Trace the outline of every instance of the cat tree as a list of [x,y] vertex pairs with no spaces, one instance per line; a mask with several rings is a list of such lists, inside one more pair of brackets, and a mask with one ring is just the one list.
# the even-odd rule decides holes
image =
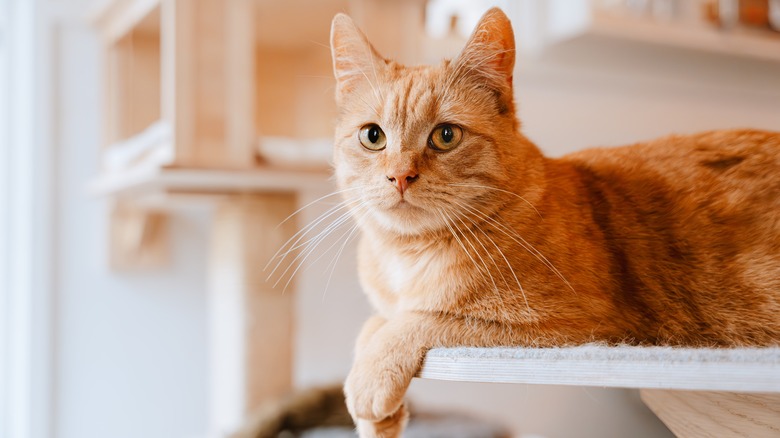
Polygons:
[[[297,230],[295,220],[284,220],[296,211],[298,194],[327,185],[334,109],[328,36],[330,17],[347,10],[367,24],[373,20],[392,19],[399,23],[421,19],[421,0],[387,1],[227,0],[104,0],[92,18],[104,46],[104,134],[100,172],[91,185],[91,192],[111,199],[110,266],[117,270],[157,269],[169,263],[168,217],[183,208],[206,205],[214,209],[209,260],[210,434],[222,437],[238,428],[246,415],[264,401],[281,396],[291,388],[293,364],[294,285],[268,283],[263,267]],[[405,37],[386,42],[414,48],[415,33],[407,32]],[[289,23],[296,24],[296,32],[289,32]]]
[[[304,134],[326,136],[330,132],[301,132],[294,130],[300,104],[286,102],[296,98],[293,81],[297,76],[296,66],[308,66],[310,74],[329,75],[328,64],[315,61],[328,55],[301,47],[298,40],[277,41],[295,51],[296,57],[280,57],[262,39],[257,26],[269,17],[261,16],[261,2],[242,0],[111,0],[96,13],[93,21],[103,40],[105,81],[105,139],[102,154],[103,168],[90,189],[112,199],[110,249],[112,268],[120,270],[161,267],[168,262],[167,217],[194,202],[214,207],[208,272],[210,345],[210,425],[213,435],[223,435],[237,428],[246,413],[268,398],[280,396],[290,389],[292,377],[293,294],[267,283],[262,268],[279,246],[297,231],[294,220],[278,225],[297,208],[297,193],[319,186],[328,178],[327,161],[298,165],[259,151],[263,134],[270,133],[289,140],[281,146],[297,147],[293,139]],[[326,119],[333,109],[321,89],[308,104],[307,110],[321,112]]]
[[[264,400],[281,395],[292,386],[293,294],[267,283],[261,268],[297,229],[293,220],[277,226],[296,209],[298,193],[320,187],[330,175],[325,157],[329,154],[333,108],[329,51],[310,42],[327,40],[327,36],[306,34],[305,29],[329,30],[308,21],[348,10],[366,29],[380,29],[383,22],[397,22],[403,36],[381,33],[369,35],[379,47],[396,47],[403,61],[427,57],[422,40],[423,0],[321,1],[283,0],[107,0],[93,18],[103,42],[105,81],[105,137],[102,153],[103,168],[90,189],[111,199],[110,263],[118,271],[159,267],[168,263],[168,216],[194,203],[214,207],[209,258],[209,299],[211,375],[211,433],[221,436],[238,426],[245,414]],[[736,351],[587,347],[571,349],[446,349],[430,351],[419,377],[452,380],[628,387],[641,388],[644,401],[680,436],[719,435],[730,430],[769,435],[780,430],[780,354],[777,349]],[[527,2],[542,14],[546,3]],[[289,32],[283,27],[292,21],[301,32]],[[304,6],[312,14],[296,14]],[[550,39],[542,31],[536,41]],[[311,78],[300,82],[301,72]]]

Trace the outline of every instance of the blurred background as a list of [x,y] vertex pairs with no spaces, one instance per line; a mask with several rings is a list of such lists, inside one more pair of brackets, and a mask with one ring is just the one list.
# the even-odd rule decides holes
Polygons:
[[[523,131],[552,157],[591,146],[617,146],[666,134],[744,127],[780,130],[780,2],[773,0],[503,0],[0,0],[0,438],[224,437],[260,404],[291,390],[342,381],[349,369],[353,342],[370,309],[357,283],[352,225],[335,214],[315,221],[337,203],[328,165],[335,112],[328,35],[332,16],[340,11],[351,14],[383,55],[411,64],[435,62],[456,55],[481,14],[492,5],[502,6],[514,23],[519,50],[514,84]],[[409,395],[419,409],[460,413],[503,426],[515,437],[665,437],[671,434],[629,389],[482,384],[414,380]],[[287,257],[273,256],[291,236]],[[313,202],[281,226],[284,219]]]

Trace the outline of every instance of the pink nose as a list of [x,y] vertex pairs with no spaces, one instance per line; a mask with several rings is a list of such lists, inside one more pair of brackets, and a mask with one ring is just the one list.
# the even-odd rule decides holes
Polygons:
[[413,171],[408,169],[403,171],[391,172],[387,177],[388,181],[394,184],[401,195],[406,191],[409,185],[413,182],[418,179],[418,175]]

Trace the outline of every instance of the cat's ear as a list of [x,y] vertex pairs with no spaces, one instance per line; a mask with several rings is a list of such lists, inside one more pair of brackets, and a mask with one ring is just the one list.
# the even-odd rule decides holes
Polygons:
[[330,41],[333,63],[334,74],[337,81],[337,96],[349,91],[362,81],[375,81],[378,72],[385,64],[385,60],[375,49],[349,16],[341,13],[335,16],[332,22]]
[[457,70],[471,74],[479,74],[503,91],[506,87],[511,91],[515,58],[515,42],[514,35],[510,21],[503,11],[494,7],[484,14],[461,53],[454,61]]

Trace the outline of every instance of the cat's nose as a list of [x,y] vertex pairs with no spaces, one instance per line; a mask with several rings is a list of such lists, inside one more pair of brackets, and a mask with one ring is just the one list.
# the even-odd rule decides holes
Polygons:
[[407,170],[392,172],[387,176],[388,181],[394,184],[401,195],[406,191],[409,185],[413,182],[418,179],[418,174],[408,168]]

